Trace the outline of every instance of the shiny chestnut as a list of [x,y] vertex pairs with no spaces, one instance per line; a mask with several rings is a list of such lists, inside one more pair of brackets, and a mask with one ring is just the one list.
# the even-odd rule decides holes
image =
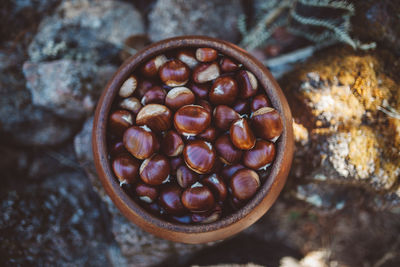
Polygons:
[[190,50],[184,50],[177,53],[177,58],[188,66],[192,69],[198,65],[199,63],[196,58],[195,53],[194,51]]
[[196,51],[195,56],[196,54],[196,59],[201,62],[211,62],[217,59],[218,55],[218,53],[215,49],[209,48],[197,48]]
[[240,99],[242,100],[238,100],[232,107],[237,113],[241,114],[245,114],[249,113],[250,109],[250,105],[249,105],[248,101],[244,100]]
[[211,114],[213,110],[212,111],[212,107],[211,105],[208,101],[203,99],[199,99],[197,102],[197,105],[199,105],[203,107]]
[[124,98],[128,97],[132,95],[136,89],[138,84],[136,76],[132,75],[127,79],[124,82],[120,88],[118,93],[120,97],[124,97]]
[[189,86],[189,87],[191,90],[198,98],[203,99],[207,99],[209,90],[209,86],[208,88],[207,84],[199,84],[191,83]]
[[260,186],[260,182],[258,174],[254,171],[246,168],[244,169],[239,170],[235,173],[230,181],[230,187],[232,191],[232,195],[236,198],[240,200],[247,200],[254,196]]
[[172,114],[170,110],[166,106],[158,104],[149,104],[141,108],[141,109],[137,115],[136,120],[136,125],[144,125],[156,132],[166,131],[166,130],[170,129],[172,121]]
[[134,117],[132,115],[129,111],[123,110],[116,110],[110,115],[109,120],[109,124],[108,128],[112,134],[114,134],[118,136],[122,136],[125,130],[133,124]]
[[252,99],[250,107],[251,107],[251,111],[254,112],[259,109],[263,107],[271,107],[271,105],[270,101],[266,95],[264,94],[261,94],[257,95]]
[[239,69],[239,65],[232,60],[227,57],[224,57],[220,60],[219,65],[220,63],[220,68],[222,72],[231,72],[235,71]]
[[112,165],[113,171],[120,183],[120,185],[125,184],[129,184],[134,183],[137,179],[139,175],[139,161],[133,158],[128,154],[123,153],[115,157],[116,158],[112,161]]
[[154,186],[149,185],[142,182],[138,182],[135,186],[134,192],[135,190],[135,195],[142,201],[148,203],[152,203],[156,201],[158,197],[158,188]]
[[176,175],[176,172],[179,166],[184,165],[185,165],[183,158],[180,156],[176,157],[174,157],[170,158],[170,172],[172,175]]
[[176,110],[183,106],[193,104],[195,103],[195,96],[193,92],[189,89],[185,87],[178,87],[171,89],[166,96],[165,101],[165,105],[171,109]]
[[172,87],[181,86],[185,85],[188,82],[190,74],[190,70],[188,66],[181,61],[177,59],[175,59],[167,62],[163,65],[161,67],[159,71],[159,76],[163,83],[167,85]]
[[216,197],[216,200],[222,202],[226,199],[228,192],[227,186],[226,185],[222,177],[217,174],[214,173],[206,177],[201,180],[201,183],[207,186],[213,192]]
[[186,213],[187,211],[185,207],[183,205],[181,199],[182,192],[183,190],[178,185],[174,184],[166,184],[161,187],[159,195],[159,201],[160,206],[164,208],[167,213],[173,215],[182,215]]
[[167,94],[165,90],[159,86],[155,86],[151,88],[150,88],[144,95],[141,100],[141,104],[144,106],[148,104],[164,104],[165,100]]
[[182,107],[175,113],[174,118],[174,125],[177,131],[182,134],[187,135],[196,135],[202,132],[208,128],[210,124],[211,120],[211,115],[206,109],[201,106],[197,105],[187,105]]
[[232,177],[237,171],[246,168],[243,165],[238,163],[239,164],[228,165],[222,168],[222,171],[220,173],[222,177],[223,177],[225,181],[229,181]]
[[255,76],[251,72],[244,70],[240,70],[236,76],[236,79],[238,83],[240,90],[240,97],[245,98],[245,99],[256,95],[257,93],[258,86],[258,82]]
[[222,206],[217,204],[211,211],[199,213],[193,213],[191,217],[191,220],[196,223],[199,223],[206,224],[214,222],[221,218],[222,214]]
[[200,84],[208,82],[214,80],[220,76],[220,72],[218,64],[214,62],[214,63],[207,64],[207,63],[200,64],[195,68],[193,72],[193,76],[192,76],[195,83],[199,83]]
[[202,212],[206,212],[214,208],[215,204],[215,199],[210,189],[206,186],[205,186],[198,182],[197,182],[190,187],[186,189],[183,193],[181,198],[183,204],[186,208],[192,212],[200,213]]
[[180,135],[176,132],[172,130],[169,131],[164,133],[161,140],[161,151],[166,155],[169,157],[175,157],[181,154],[183,150],[184,146],[183,140],[182,139]]
[[264,169],[268,167],[272,162],[275,156],[275,147],[274,143],[268,141],[260,140],[262,139],[258,140],[257,139],[255,146],[251,149],[245,152],[243,156],[243,164],[247,167],[255,170]]
[[184,160],[187,166],[194,171],[200,174],[204,174],[210,172],[212,169],[216,160],[216,152],[214,148],[211,143],[205,141],[199,140],[190,141],[184,148],[183,153]]
[[160,185],[168,181],[170,170],[169,160],[164,156],[160,154],[153,154],[151,157],[143,161],[140,167],[139,172],[140,177],[146,184],[153,185]]
[[185,188],[189,187],[195,183],[198,179],[198,174],[193,171],[190,169],[185,165],[182,165],[178,167],[176,171],[176,180],[179,185],[183,188]]
[[196,136],[201,139],[209,142],[213,142],[216,139],[217,135],[217,130],[215,128],[211,127],[210,127],[201,133]]
[[220,104],[230,105],[234,103],[238,94],[239,89],[238,88],[237,82],[232,78],[228,76],[224,76],[226,77],[220,77],[215,80],[213,84],[209,93],[209,101],[215,105],[222,105]]
[[158,141],[155,135],[149,128],[145,127],[132,126],[125,131],[123,138],[123,142],[126,149],[130,153],[137,159],[145,159],[149,157],[157,151]]
[[267,107],[263,107],[254,112],[251,117],[252,125],[254,129],[255,134],[262,139],[271,140],[275,141],[281,134],[283,130],[283,125],[281,117],[277,110],[273,108]]
[[159,55],[145,63],[142,68],[142,71],[141,71],[143,75],[149,78],[153,78],[156,77],[161,66],[165,64],[167,61],[167,59],[165,55]]
[[241,150],[234,146],[230,139],[229,135],[222,135],[216,140],[215,144],[215,148],[222,162],[229,165],[237,163],[240,161],[243,153],[242,150]]
[[140,110],[142,107],[142,106],[139,100],[135,97],[130,97],[122,100],[119,105],[122,108],[132,112],[133,114],[137,115],[137,114]]
[[225,105],[220,105],[214,108],[213,114],[214,118],[214,122],[217,127],[222,130],[228,130],[231,126],[232,123],[236,120],[240,118],[240,115],[235,111],[231,108]]
[[256,139],[248,123],[247,119],[243,118],[242,118],[233,122],[230,128],[230,137],[233,144],[238,148],[243,150],[247,150],[253,148],[255,144],[256,140]]

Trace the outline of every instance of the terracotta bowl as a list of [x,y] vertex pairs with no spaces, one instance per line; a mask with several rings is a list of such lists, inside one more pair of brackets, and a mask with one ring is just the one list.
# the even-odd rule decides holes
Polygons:
[[[202,36],[185,36],[165,40],[152,44],[128,59],[118,70],[108,84],[103,92],[96,109],[93,131],[93,149],[96,168],[103,186],[114,203],[128,219],[146,231],[162,238],[178,242],[191,243],[202,243],[225,239],[247,228],[259,219],[271,206],[276,200],[284,185],[291,166],[294,145],[291,113],[286,99],[279,86],[265,66],[247,52],[235,45],[225,41]],[[279,111],[283,119],[283,132],[277,143],[276,157],[269,176],[252,199],[241,209],[230,215],[210,224],[184,225],[163,220],[150,214],[124,192],[115,178],[113,174],[107,151],[106,138],[107,120],[111,107],[120,87],[124,81],[140,64],[165,51],[182,48],[194,48],[196,47],[211,47],[241,63],[255,75],[271,101],[274,108]]]

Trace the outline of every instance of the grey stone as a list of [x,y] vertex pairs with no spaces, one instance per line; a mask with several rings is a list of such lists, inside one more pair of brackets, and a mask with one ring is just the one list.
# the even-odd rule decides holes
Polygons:
[[115,68],[110,65],[103,66],[99,66],[86,62],[79,62],[68,60],[55,60],[57,61],[35,63],[29,62],[25,62],[23,69],[25,77],[27,81],[27,87],[30,91],[32,95],[32,104],[51,110],[55,114],[61,117],[69,119],[79,119],[91,113],[105,83],[104,81],[110,77],[110,73],[114,72]]
[[57,9],[54,15],[46,18],[42,21],[39,27],[38,32],[30,45],[28,50],[31,61],[44,61],[62,58],[82,60],[89,60],[93,62],[108,62],[117,56],[120,49],[125,39],[132,35],[143,33],[144,29],[143,21],[140,13],[136,10],[132,4],[117,1],[105,0],[107,1],[89,0],[69,0],[63,2]]
[[153,9],[149,15],[149,36],[154,41],[181,35],[205,35],[226,40],[233,42],[237,41],[239,36],[237,28],[237,18],[244,13],[239,0],[228,1],[218,0],[214,1],[180,0],[158,0]]

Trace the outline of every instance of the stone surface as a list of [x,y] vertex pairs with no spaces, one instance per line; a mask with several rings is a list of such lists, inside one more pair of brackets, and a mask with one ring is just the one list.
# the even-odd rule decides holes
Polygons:
[[55,114],[61,117],[69,119],[79,119],[91,113],[103,88],[107,81],[116,70],[112,65],[98,66],[91,63],[71,61],[72,60],[55,60],[57,61],[35,63],[29,62],[25,62],[23,69],[27,83],[27,87],[31,92],[33,104],[50,110]]
[[93,62],[109,62],[117,59],[119,50],[126,39],[132,35],[139,34],[144,32],[144,27],[141,14],[135,9],[133,5],[119,1],[79,0],[69,0],[63,2],[57,9],[53,15],[44,19],[39,26],[38,32],[29,47],[29,55],[32,62],[44,61],[63,58],[81,60],[89,60]]
[[191,0],[187,1],[181,0],[158,0],[153,9],[149,15],[149,35],[152,40],[156,41],[171,37],[183,35],[205,35],[226,40],[233,42],[237,41],[239,36],[237,28],[237,18],[244,13],[239,0],[234,0],[227,2],[222,0],[210,1],[203,1]]
[[97,176],[93,160],[91,141],[91,135],[93,122],[93,118],[89,118],[85,123],[81,132],[76,136],[74,141],[77,158],[88,175],[95,189],[106,204],[111,217],[111,226],[113,235],[122,253],[125,264],[132,266],[151,266],[163,263],[163,262],[172,258],[176,265],[184,262],[190,255],[205,245],[189,245],[167,241],[156,237],[144,231],[126,219],[119,211],[105,192]]

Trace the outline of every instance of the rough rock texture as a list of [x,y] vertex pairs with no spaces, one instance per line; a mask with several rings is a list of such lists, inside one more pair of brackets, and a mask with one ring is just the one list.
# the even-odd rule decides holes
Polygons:
[[167,241],[156,237],[143,231],[138,227],[127,220],[119,211],[106,194],[97,176],[93,160],[91,141],[91,134],[93,122],[93,118],[89,118],[85,123],[81,132],[76,136],[74,141],[76,154],[79,161],[87,173],[96,191],[107,205],[108,210],[111,215],[112,232],[124,258],[123,261],[127,264],[133,266],[150,266],[159,264],[171,258],[174,259],[175,264],[183,263],[191,253],[198,250],[205,245],[189,245]]
[[88,60],[96,62],[109,62],[115,59],[118,55],[119,49],[126,39],[132,35],[143,33],[144,27],[141,15],[134,7],[133,5],[119,1],[81,0],[69,0],[63,2],[57,9],[53,16],[44,19],[40,25],[37,33],[29,48],[29,56],[33,62],[64,58],[82,60]]
[[149,16],[149,35],[152,40],[156,41],[171,37],[182,35],[205,35],[215,37],[233,42],[239,38],[237,27],[237,18],[244,13],[239,0],[228,1],[218,0],[214,1],[180,0],[158,0]]
[[24,74],[27,81],[27,87],[30,91],[32,95],[32,103],[37,106],[41,106],[46,109],[50,110],[55,114],[61,117],[69,119],[79,119],[91,113],[102,90],[107,81],[111,76],[115,72],[116,68],[110,65],[102,66],[98,66],[91,63],[86,63],[67,60],[55,60],[57,61],[34,63],[30,62],[26,62],[23,67]]

